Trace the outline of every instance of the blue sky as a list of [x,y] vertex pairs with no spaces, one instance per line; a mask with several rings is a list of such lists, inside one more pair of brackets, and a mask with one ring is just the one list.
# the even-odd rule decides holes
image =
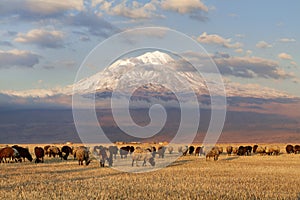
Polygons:
[[100,42],[121,31],[133,28],[149,26],[163,26],[179,31],[197,40],[209,53],[214,59],[225,79],[242,84],[258,84],[300,96],[299,84],[300,76],[299,68],[300,64],[300,27],[298,23],[300,6],[299,1],[236,1],[166,0],[133,1],[119,0],[92,0],[82,1],[68,0],[64,1],[52,0],[1,0],[0,7],[0,90],[24,90],[63,87],[73,83],[77,70],[87,54]]

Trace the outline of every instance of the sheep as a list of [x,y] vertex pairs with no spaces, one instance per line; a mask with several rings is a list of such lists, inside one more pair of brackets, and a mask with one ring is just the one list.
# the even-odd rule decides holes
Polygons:
[[85,161],[85,164],[88,165],[89,165],[90,161],[91,162],[89,158],[89,151],[85,148],[78,148],[76,151],[76,157],[78,161],[79,165],[83,165],[83,161]]
[[264,147],[260,146],[258,146],[256,150],[256,153],[259,153],[260,155],[264,155],[266,152]]
[[226,147],[226,151],[228,155],[229,156],[230,156],[233,150],[233,147],[232,146],[228,146]]
[[169,146],[168,149],[169,154],[173,154],[172,153],[174,149],[172,146]]
[[52,146],[48,148],[49,157],[53,156],[55,158],[57,154],[61,159],[62,157],[62,153],[59,148],[55,146]]
[[109,146],[108,148],[109,152],[113,155],[114,159],[116,159],[116,156],[118,152],[118,147],[116,146]]
[[238,151],[238,147],[233,147],[232,149],[232,153],[236,155],[237,155]]
[[278,146],[276,146],[272,145],[274,146],[269,146],[265,147],[265,153],[269,155],[279,155],[280,151],[280,147]]
[[100,166],[100,167],[104,167],[105,165],[105,161],[107,160],[109,164],[110,168],[112,166],[113,162],[113,152],[111,152],[111,151],[115,150],[111,148],[111,149],[101,146],[95,146],[94,149],[93,154],[97,157],[99,158]]
[[72,152],[73,152],[74,161],[76,158],[76,153],[78,149],[83,148],[87,150],[88,151],[89,151],[89,147],[82,146],[78,146],[78,147],[73,148]]
[[45,147],[44,145],[44,151],[45,155],[48,155],[49,157],[49,151],[48,150],[50,147],[50,145],[46,145]]
[[139,148],[135,148],[137,149],[133,152],[132,157],[132,166],[134,166],[134,162],[136,162],[136,166],[138,166],[138,161],[143,161],[143,166],[145,166],[147,161],[148,162],[152,165],[150,166],[155,166],[155,162],[154,157],[153,157],[151,152],[145,149]]
[[35,163],[43,162],[42,163],[44,162],[44,158],[45,152],[44,154],[44,149],[40,147],[36,147],[34,148],[35,156],[36,156]]
[[214,148],[210,150],[206,155],[206,161],[212,157],[214,158],[214,161],[217,161],[219,156],[219,150],[216,148]]
[[162,146],[160,146],[159,148],[158,146],[158,151],[157,152],[159,156],[159,158],[164,158],[164,154],[165,154],[166,147]]

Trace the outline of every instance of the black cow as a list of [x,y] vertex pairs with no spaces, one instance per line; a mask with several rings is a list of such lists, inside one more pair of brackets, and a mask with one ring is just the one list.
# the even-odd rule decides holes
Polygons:
[[24,148],[20,146],[16,145],[15,145],[11,147],[15,149],[19,152],[21,159],[22,157],[25,163],[25,158],[26,158],[31,162],[33,159],[27,148]]
[[195,149],[195,147],[194,146],[190,146],[189,149],[189,154],[192,155]]
[[293,146],[289,144],[289,145],[286,146],[286,150],[287,154],[295,153],[294,152],[294,147]]

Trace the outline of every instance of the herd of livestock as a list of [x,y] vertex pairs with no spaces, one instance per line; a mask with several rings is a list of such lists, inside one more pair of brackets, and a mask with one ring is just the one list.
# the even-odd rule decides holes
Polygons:
[[[91,157],[97,158],[99,161],[100,167],[104,167],[106,162],[110,168],[113,164],[113,160],[117,159],[117,155],[119,154],[121,159],[126,159],[130,154],[132,159],[132,166],[138,166],[138,161],[143,161],[143,166],[149,163],[153,166],[155,166],[155,158],[158,154],[158,158],[164,158],[166,150],[171,154],[175,151],[172,146],[160,146],[157,148],[154,146],[149,146],[148,148],[144,148],[131,146],[123,146],[119,148],[116,146],[103,147],[105,146],[94,146],[93,148],[82,146],[76,147],[72,147],[65,145],[60,148],[56,146],[47,145],[43,147],[35,147],[34,150],[35,158],[34,163],[43,163],[45,156],[57,158],[57,156],[63,160],[68,160],[69,155],[73,155],[73,159],[78,161],[79,165],[88,165],[91,161]],[[225,148],[217,146],[211,147],[197,146],[199,147],[189,146],[182,146],[178,147],[178,153],[184,156],[188,155],[205,156],[208,161],[211,157],[216,161],[221,153],[227,153],[227,155],[250,156],[252,153],[264,155],[279,155],[281,151],[279,146],[273,145],[262,147],[264,146],[253,145],[255,146],[241,146],[237,147],[229,146]],[[21,162],[26,160],[33,161],[33,158],[28,148],[23,147],[16,145],[12,146],[7,146],[0,149],[0,162]],[[295,146],[288,144],[285,149],[287,155],[292,153],[299,154],[300,152],[300,145],[295,145]]]

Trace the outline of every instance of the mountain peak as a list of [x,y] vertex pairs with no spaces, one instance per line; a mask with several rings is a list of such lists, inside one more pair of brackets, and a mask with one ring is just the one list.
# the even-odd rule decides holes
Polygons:
[[151,52],[148,52],[142,55],[137,57],[137,59],[142,61],[145,64],[164,64],[169,63],[174,61],[174,59],[166,53],[164,53],[160,51],[155,51]]

